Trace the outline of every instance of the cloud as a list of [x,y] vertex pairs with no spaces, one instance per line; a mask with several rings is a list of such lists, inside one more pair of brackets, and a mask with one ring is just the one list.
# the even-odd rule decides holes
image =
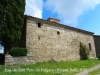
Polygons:
[[48,10],[52,11],[53,13],[57,13],[59,18],[62,19],[65,24],[70,24],[68,25],[76,26],[78,23],[78,17],[85,13],[86,12],[90,10],[96,9],[95,8],[99,3],[100,5],[100,0],[47,0],[45,4]]
[[26,0],[25,13],[23,14],[33,16],[35,17],[42,18],[42,12],[43,4],[43,0]]

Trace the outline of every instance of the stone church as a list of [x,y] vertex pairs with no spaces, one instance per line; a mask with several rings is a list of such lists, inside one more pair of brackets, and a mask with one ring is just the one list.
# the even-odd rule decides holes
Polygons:
[[[80,60],[80,42],[84,43],[90,50],[89,56],[92,57],[96,57],[96,54],[100,55],[99,51],[100,53],[100,45],[99,47],[100,41],[100,36],[96,36],[92,35],[95,33],[84,30],[72,27],[66,25],[60,24],[60,20],[53,18],[49,18],[46,20],[41,19],[34,17],[25,15],[25,24],[23,28],[23,32],[20,44],[27,48],[28,49],[28,53],[27,56],[21,57],[12,57],[9,55],[5,57],[5,63],[6,65],[17,64],[27,64],[31,63],[32,64],[36,62],[41,62],[54,60],[55,61],[67,61]],[[9,58],[11,59],[10,61],[8,60]],[[95,39],[95,43],[94,41]]]
[[80,58],[79,50],[80,48],[80,42],[84,43],[90,50],[90,56],[92,57],[96,57],[96,53],[95,48],[94,39],[93,35],[94,33],[87,31],[72,27],[66,25],[60,24],[60,20],[53,18],[49,18],[46,20],[40,19],[35,17],[27,16],[26,17],[26,48],[28,49],[28,53],[27,58],[28,56],[29,60],[34,60],[38,62],[47,61],[48,61],[52,59],[56,61],[60,61],[75,60],[79,60]]

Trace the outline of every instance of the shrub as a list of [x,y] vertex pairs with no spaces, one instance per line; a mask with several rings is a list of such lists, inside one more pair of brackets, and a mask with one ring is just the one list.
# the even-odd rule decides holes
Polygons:
[[84,46],[84,44],[80,42],[80,56],[82,60],[84,60],[88,59],[89,51],[89,50],[86,46],[85,44]]
[[96,57],[99,59],[100,61],[100,55]]
[[26,56],[27,54],[27,50],[28,49],[19,47],[15,47],[10,50],[10,55],[13,56]]

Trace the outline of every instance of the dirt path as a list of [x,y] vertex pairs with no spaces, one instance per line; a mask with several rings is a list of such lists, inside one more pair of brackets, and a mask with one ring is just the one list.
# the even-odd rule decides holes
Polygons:
[[92,72],[92,71],[97,69],[100,68],[100,64],[98,65],[93,67],[87,70],[85,70],[77,74],[74,75],[86,75],[90,72]]

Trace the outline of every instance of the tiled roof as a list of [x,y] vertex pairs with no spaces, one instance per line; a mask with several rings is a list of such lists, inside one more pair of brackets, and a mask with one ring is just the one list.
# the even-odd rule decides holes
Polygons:
[[26,20],[32,20],[37,22],[41,22],[42,23],[51,25],[61,27],[66,29],[70,29],[75,31],[82,32],[84,33],[93,35],[95,33],[84,30],[73,27],[62,24],[54,22],[53,22],[46,20],[45,20],[38,18],[26,15],[25,16]]

